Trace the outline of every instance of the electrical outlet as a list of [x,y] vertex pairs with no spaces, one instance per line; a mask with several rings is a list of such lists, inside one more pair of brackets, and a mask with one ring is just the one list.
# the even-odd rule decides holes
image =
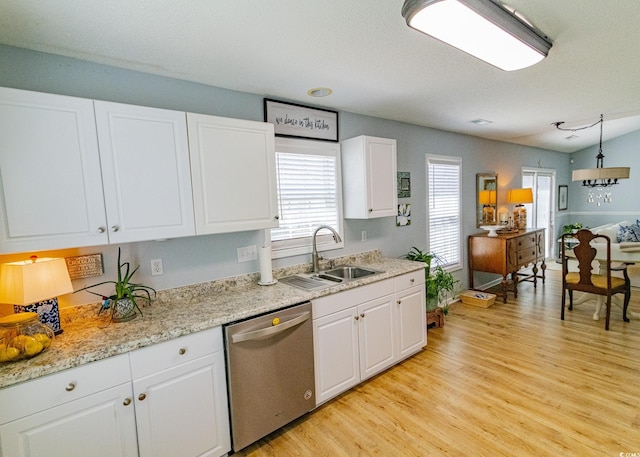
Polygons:
[[237,248],[237,252],[238,262],[245,262],[255,260],[257,260],[257,249],[256,245],[248,246]]
[[361,240],[362,242],[366,242],[368,238],[367,231],[363,230],[362,232],[361,230]]
[[152,259],[151,262],[151,275],[154,276],[159,275],[163,275],[163,268],[162,259]]

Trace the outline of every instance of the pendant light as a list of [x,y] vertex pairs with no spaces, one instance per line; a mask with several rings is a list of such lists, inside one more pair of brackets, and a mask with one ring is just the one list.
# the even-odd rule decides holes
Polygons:
[[[600,120],[588,126],[574,129],[569,129],[559,127],[565,122],[556,122],[554,124],[558,130],[567,131],[574,131],[583,130],[594,126],[600,123],[600,133],[598,154],[596,156],[596,168],[574,170],[572,173],[572,181],[582,181],[583,186],[590,188],[588,202],[595,203],[599,206],[602,199],[606,204],[612,202],[611,192],[607,190],[603,194],[602,190],[617,184],[619,179],[628,179],[630,174],[630,167],[604,167],[603,163],[604,155],[602,151],[603,125],[603,116],[601,113]],[[593,188],[598,192],[594,196]]]

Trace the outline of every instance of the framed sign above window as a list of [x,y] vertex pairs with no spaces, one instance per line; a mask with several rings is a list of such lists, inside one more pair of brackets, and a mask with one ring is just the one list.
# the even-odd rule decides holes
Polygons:
[[264,98],[264,116],[265,122],[274,123],[275,136],[290,137],[294,137],[326,141],[338,142],[338,113],[335,111],[273,100]]

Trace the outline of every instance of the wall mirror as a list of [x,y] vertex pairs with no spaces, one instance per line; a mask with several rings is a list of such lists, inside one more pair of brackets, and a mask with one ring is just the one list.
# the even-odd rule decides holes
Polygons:
[[476,175],[477,183],[477,216],[476,218],[478,227],[485,225],[492,225],[497,223],[497,174],[491,173],[479,173]]

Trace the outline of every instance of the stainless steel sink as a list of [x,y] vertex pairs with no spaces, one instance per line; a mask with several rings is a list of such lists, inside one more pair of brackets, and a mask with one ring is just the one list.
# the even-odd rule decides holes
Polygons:
[[307,290],[318,290],[330,287],[368,276],[381,273],[379,271],[356,266],[343,265],[324,271],[317,273],[309,273],[299,274],[283,278],[280,281],[286,284],[299,288]]
[[327,276],[336,277],[346,279],[356,279],[379,273],[377,271],[355,266],[340,266],[330,270],[324,271],[323,274]]

